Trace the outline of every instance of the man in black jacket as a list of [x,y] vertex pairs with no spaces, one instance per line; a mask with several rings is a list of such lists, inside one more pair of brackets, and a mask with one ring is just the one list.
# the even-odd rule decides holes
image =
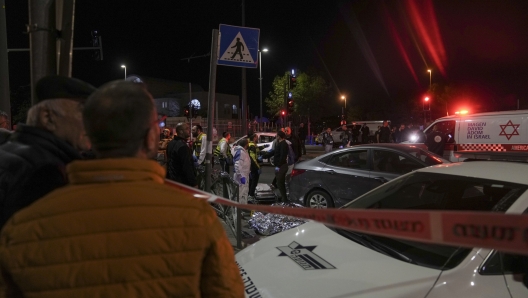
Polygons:
[[90,150],[90,143],[86,136],[82,119],[82,106],[87,97],[95,91],[95,87],[76,79],[59,76],[48,76],[39,80],[35,87],[37,103],[29,109],[26,124],[19,124],[16,129],[0,147],[0,228],[17,211],[29,205],[53,190],[67,184],[67,178],[65,174],[66,165],[72,161],[81,158],[80,152]]
[[301,142],[298,137],[293,134],[292,135],[292,131],[290,127],[286,127],[285,130],[286,140],[290,141],[293,151],[295,154],[295,162],[297,162],[300,158],[302,154],[301,149]]
[[288,153],[288,146],[285,140],[286,134],[282,131],[277,132],[277,144],[274,151],[274,160],[276,180],[277,186],[280,192],[281,196],[280,201],[287,202],[288,200],[286,192],[285,180],[288,169],[287,159]]
[[190,126],[186,123],[179,123],[176,127],[177,135],[169,143],[167,147],[167,154],[168,158],[167,165],[167,173],[166,177],[174,181],[179,182],[192,187],[198,187],[195,171],[194,163],[191,150],[187,144],[187,141],[190,136]]

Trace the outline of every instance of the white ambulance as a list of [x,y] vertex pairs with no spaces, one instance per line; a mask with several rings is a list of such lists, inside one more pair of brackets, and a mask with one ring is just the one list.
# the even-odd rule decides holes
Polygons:
[[[528,110],[517,110],[513,111],[509,111],[469,114],[459,114],[440,118],[436,120],[423,131],[426,136],[435,127],[447,135],[447,140],[444,151],[444,158],[453,162],[462,161],[464,158],[458,158],[454,153],[457,151],[528,151]],[[423,138],[417,135],[411,138],[418,142],[422,142]]]

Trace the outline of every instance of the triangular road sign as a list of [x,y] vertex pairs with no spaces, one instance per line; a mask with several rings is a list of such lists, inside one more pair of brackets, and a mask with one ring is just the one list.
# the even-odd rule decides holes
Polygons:
[[255,63],[249,51],[245,41],[240,32],[239,31],[233,40],[232,40],[230,44],[218,60],[229,61],[249,63]]

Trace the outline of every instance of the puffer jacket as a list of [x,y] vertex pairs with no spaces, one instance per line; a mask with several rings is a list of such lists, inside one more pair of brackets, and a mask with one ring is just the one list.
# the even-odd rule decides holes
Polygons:
[[66,164],[81,157],[80,153],[72,146],[66,142],[58,138],[50,132],[43,129],[25,125],[18,125],[16,130],[5,143],[0,146],[0,228],[17,211],[29,205],[53,190],[67,184],[67,178],[65,172]]
[[223,229],[212,208],[203,200],[193,198],[192,194],[164,185],[165,170],[154,161],[135,158],[121,158],[72,162],[67,168],[70,184],[54,191],[14,215],[6,224],[0,236],[0,266],[7,289],[20,291],[22,297],[244,297],[244,290],[242,280],[234,258],[234,253]]

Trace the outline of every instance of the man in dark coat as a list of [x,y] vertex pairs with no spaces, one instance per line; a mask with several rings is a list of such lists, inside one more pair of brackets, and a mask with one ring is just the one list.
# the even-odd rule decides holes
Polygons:
[[0,228],[17,211],[29,205],[53,190],[67,184],[67,178],[65,174],[65,168],[67,164],[76,159],[81,159],[80,151],[86,151],[90,149],[90,142],[86,136],[82,119],[82,106],[87,97],[96,89],[92,86],[77,79],[59,76],[48,76],[39,80],[35,87],[37,103],[29,109],[25,125],[19,124],[16,129],[4,144],[0,145]]
[[379,142],[382,143],[390,143],[390,141],[391,131],[387,121],[384,121],[379,133]]
[[187,144],[187,141],[190,136],[190,126],[186,123],[179,123],[176,127],[177,135],[171,140],[167,146],[167,154],[168,158],[167,165],[167,172],[166,177],[171,180],[185,184],[192,187],[198,187],[197,182],[194,163],[191,150]]

